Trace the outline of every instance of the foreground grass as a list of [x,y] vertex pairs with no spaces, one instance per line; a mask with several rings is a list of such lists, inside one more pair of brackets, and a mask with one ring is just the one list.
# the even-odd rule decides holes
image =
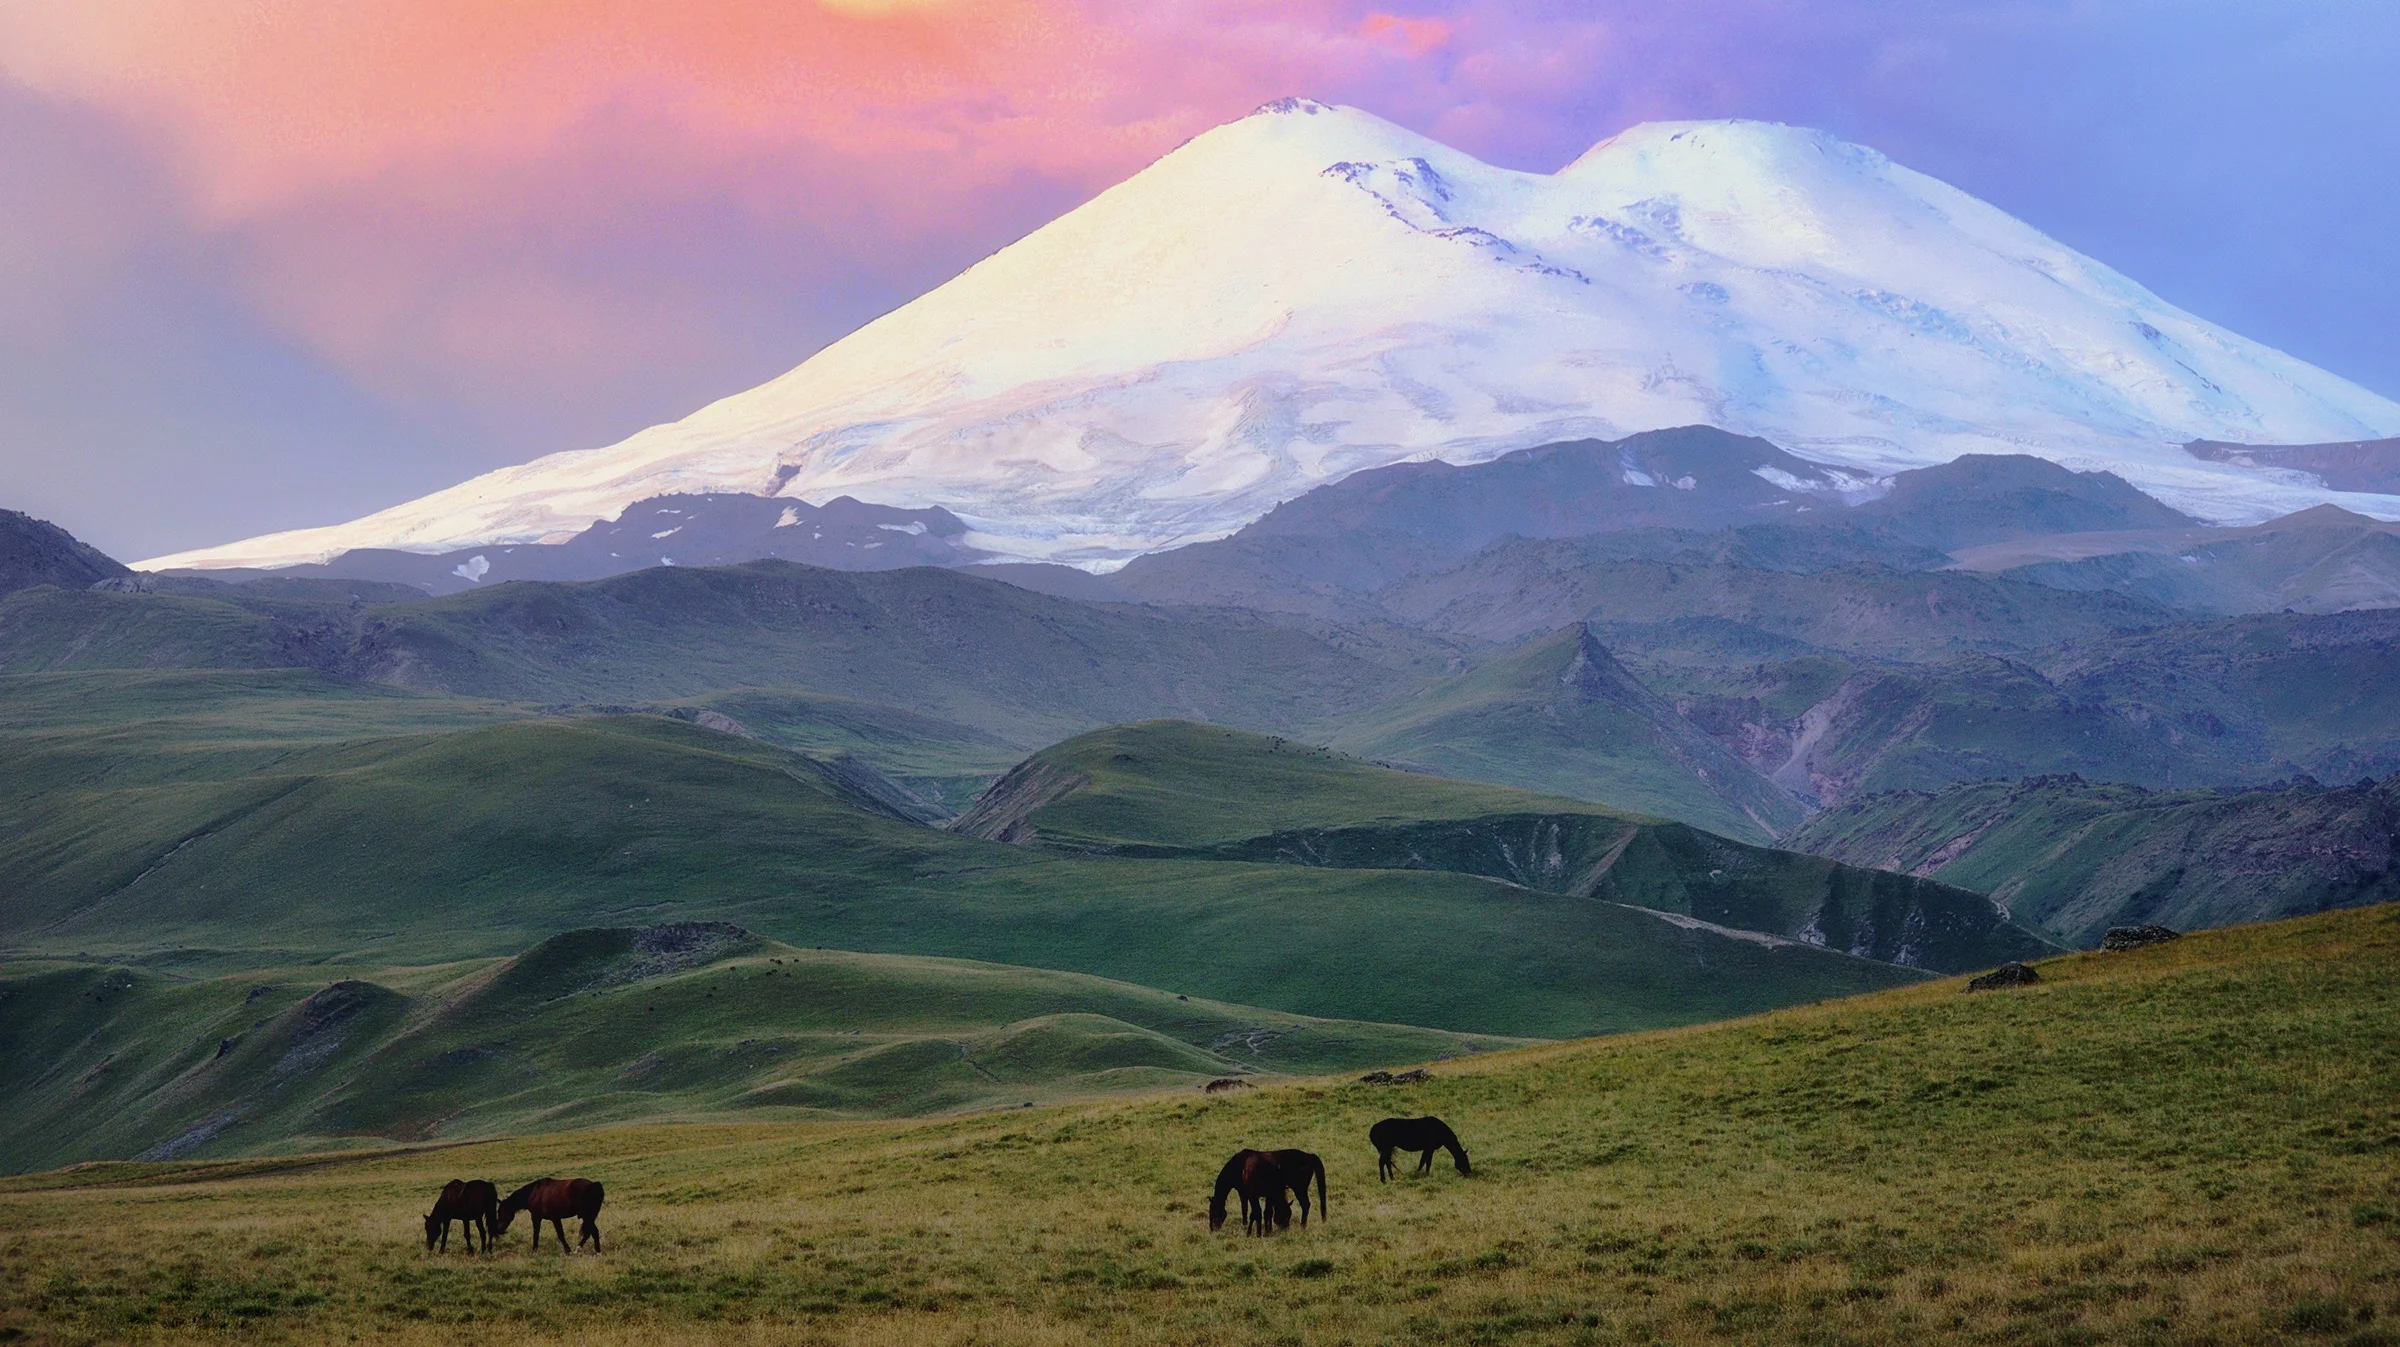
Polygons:
[[[1918,1342],[2400,1343],[2400,910],[2386,907],[2201,935],[2130,955],[2077,955],[2046,963],[2041,987],[1968,997],[1951,981],[1710,1026],[1445,1063],[1423,1087],[1299,1084],[1226,1099],[1175,1096],[910,1123],[612,1129],[428,1152],[201,1167],[106,1165],[0,1182],[0,1329],[37,1340],[444,1341],[495,1329],[511,1342]],[[415,1217],[443,1177],[483,1173],[507,1185],[543,1173],[585,1173],[609,1185],[604,1257],[530,1256],[523,1225],[497,1258],[422,1255]],[[1332,1220],[1266,1242],[1205,1230],[1206,1185],[1222,1155],[1243,1143],[1319,1149],[1332,1167]],[[1473,1148],[1478,1172],[1376,1184],[1362,1133],[1378,1115],[1441,1113]]]

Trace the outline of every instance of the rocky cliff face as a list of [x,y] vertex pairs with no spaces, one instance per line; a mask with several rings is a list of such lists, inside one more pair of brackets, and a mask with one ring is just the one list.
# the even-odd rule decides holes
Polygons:
[[1816,816],[1793,836],[1791,844],[1828,857],[1935,879],[1988,893],[2017,919],[2073,945],[2092,946],[2110,926],[2155,922],[2182,929],[2233,924],[2400,898],[2400,777],[2331,787],[2308,781],[2247,790],[2172,792],[2051,775],[2022,781],[1974,783],[1935,793],[1903,792],[1870,796]]

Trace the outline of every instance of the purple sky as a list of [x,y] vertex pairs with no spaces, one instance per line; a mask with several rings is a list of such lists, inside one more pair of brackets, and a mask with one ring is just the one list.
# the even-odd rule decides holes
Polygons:
[[384,0],[322,11],[299,0],[152,0],[15,8],[0,0],[0,505],[46,516],[125,558],[350,517],[546,451],[597,446],[759,382],[1126,174],[1190,134],[1285,92],[1356,104],[1509,167],[1550,170],[1622,126],[1648,118],[1748,116],[1824,127],[1973,192],[2214,321],[2400,398],[2400,116],[2390,90],[2400,7],[2366,0],[2023,2],[1709,0],[1669,3],[1355,5],[1338,0],[820,0],[710,0],[671,11],[608,0]]

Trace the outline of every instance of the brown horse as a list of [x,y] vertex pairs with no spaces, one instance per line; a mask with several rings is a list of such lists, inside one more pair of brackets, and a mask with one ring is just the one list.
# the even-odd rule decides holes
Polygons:
[[1273,1156],[1261,1151],[1244,1149],[1230,1158],[1219,1173],[1209,1210],[1210,1230],[1220,1230],[1226,1218],[1227,1194],[1238,1190],[1242,1199],[1244,1231],[1249,1234],[1264,1235],[1271,1233],[1270,1227],[1288,1230],[1292,1216],[1285,1177]]
[[1450,1127],[1437,1117],[1387,1118],[1370,1128],[1369,1141],[1379,1151],[1379,1178],[1388,1181],[1396,1172],[1394,1151],[1421,1152],[1421,1158],[1416,1172],[1422,1176],[1430,1171],[1435,1151],[1445,1149],[1451,1153],[1457,1172],[1462,1175],[1472,1175],[1467,1153]]
[[597,1253],[601,1248],[600,1232],[596,1222],[605,1195],[601,1183],[581,1178],[566,1180],[546,1178],[526,1184],[499,1203],[493,1227],[494,1236],[505,1233],[518,1211],[529,1211],[533,1218],[533,1247],[538,1250],[540,1225],[546,1220],[554,1226],[562,1254],[568,1252],[562,1220],[570,1215],[581,1219],[578,1247],[588,1242]]
[[1310,1208],[1309,1185],[1312,1177],[1316,1185],[1317,1205],[1320,1215],[1329,1217],[1329,1203],[1325,1193],[1325,1170],[1321,1157],[1303,1150],[1287,1149],[1270,1153],[1290,1188],[1297,1198],[1300,1224],[1304,1229],[1308,1223]]
[[427,1252],[433,1252],[437,1245],[446,1253],[448,1231],[452,1221],[463,1222],[466,1247],[471,1253],[476,1249],[475,1235],[480,1232],[484,1237],[484,1250],[490,1251],[494,1229],[494,1214],[498,1200],[496,1187],[487,1180],[462,1181],[454,1179],[445,1185],[432,1210],[424,1219]]

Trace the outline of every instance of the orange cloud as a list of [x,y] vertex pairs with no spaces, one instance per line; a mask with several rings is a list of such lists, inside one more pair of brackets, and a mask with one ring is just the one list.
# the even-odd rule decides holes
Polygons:
[[1446,45],[1452,36],[1453,28],[1449,23],[1437,18],[1407,18],[1381,12],[1367,14],[1359,25],[1359,32],[1368,37],[1392,42],[1412,56],[1424,56]]

